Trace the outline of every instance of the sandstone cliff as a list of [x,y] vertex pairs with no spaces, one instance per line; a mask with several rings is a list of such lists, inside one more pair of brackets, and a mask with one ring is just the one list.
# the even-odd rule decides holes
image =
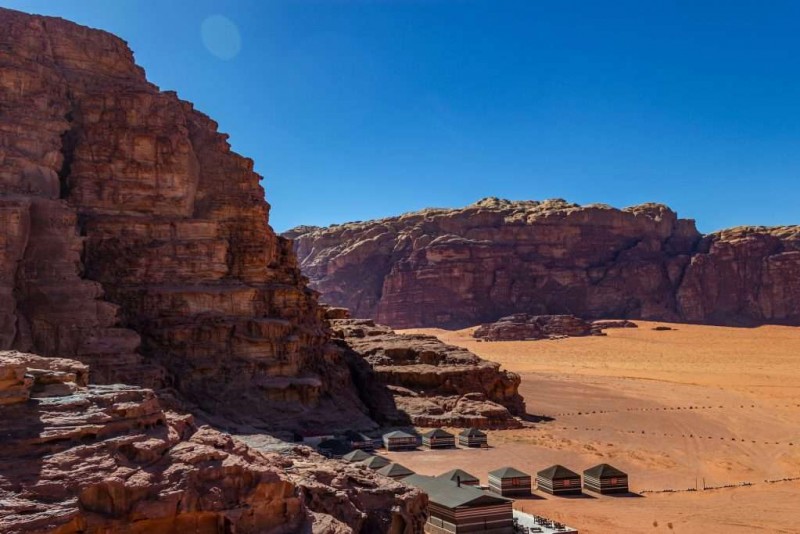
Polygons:
[[681,219],[665,205],[649,204],[619,210],[603,205],[578,206],[561,200],[516,202],[489,198],[462,209],[432,209],[380,220],[318,228],[301,228],[290,232],[303,269],[326,303],[350,308],[355,316],[370,317],[397,328],[427,326],[466,327],[516,313],[570,314],[585,318],[632,318],[750,325],[764,323],[800,324],[800,230],[796,228],[740,228],[702,237],[691,220]]
[[102,383],[126,382],[151,387],[172,386],[200,409],[264,429],[343,424],[365,427],[373,426],[357,396],[339,352],[328,343],[313,292],[307,288],[288,241],[276,235],[268,225],[268,207],[252,161],[233,153],[214,122],[171,92],[163,92],[147,81],[124,42],[110,34],[61,20],[0,9],[0,225],[0,349],[14,349],[77,359],[93,366],[93,380]]
[[304,447],[280,454],[260,452],[208,427],[197,428],[190,416],[164,411],[152,390],[126,385],[87,385],[88,367],[75,361],[0,350],[0,435],[4,436],[0,450],[0,531],[7,533],[56,533],[65,534],[112,532],[208,533],[229,532],[260,534],[306,532],[332,534],[384,532],[412,534],[420,531],[425,519],[426,498],[417,491],[365,469],[327,460]]
[[525,400],[518,393],[520,378],[517,374],[500,369],[500,364],[484,360],[465,349],[445,344],[433,336],[396,333],[386,326],[376,324],[371,320],[336,318],[330,320],[333,335],[340,340],[345,349],[363,400],[369,407],[373,418],[385,424],[436,427],[516,428],[522,424],[512,416],[525,416]]

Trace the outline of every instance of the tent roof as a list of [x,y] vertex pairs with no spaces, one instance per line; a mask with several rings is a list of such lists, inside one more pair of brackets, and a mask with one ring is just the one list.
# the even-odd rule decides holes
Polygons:
[[464,430],[459,434],[460,436],[471,437],[486,437],[486,434],[479,429],[473,427]]
[[529,477],[530,475],[526,473],[520,471],[512,467],[505,467],[490,472],[489,475],[492,475],[501,478]]
[[362,433],[351,430],[348,430],[343,433],[344,438],[350,441],[368,441],[372,440],[372,438]]
[[416,436],[412,434],[402,431],[398,430],[396,431],[390,432],[383,435],[384,438],[415,438]]
[[478,478],[463,470],[459,469],[454,469],[441,474],[437,478],[444,479],[455,482],[457,481],[457,477],[460,477],[461,483],[468,482],[479,482]]
[[440,428],[438,428],[422,434],[423,437],[434,438],[450,438],[454,437],[454,435]]
[[467,506],[471,507],[484,506],[490,506],[510,502],[512,500],[466,485],[458,486],[453,482],[441,478],[418,475],[413,475],[402,479],[404,483],[417,487],[427,494],[431,502],[452,509]]
[[545,478],[554,479],[580,478],[580,475],[561,465],[557,464],[538,472],[538,476],[541,476]]
[[377,470],[377,473],[381,474],[385,476],[394,477],[402,477],[409,476],[414,474],[414,472],[407,468],[399,464],[395,463],[391,463]]
[[358,463],[360,464],[376,470],[381,468],[391,463],[386,458],[379,456],[373,456]]
[[374,456],[360,449],[357,449],[343,456],[343,459],[349,462],[360,462]]
[[603,463],[585,470],[584,475],[598,478],[609,477],[621,477],[628,476],[624,472],[608,464]]

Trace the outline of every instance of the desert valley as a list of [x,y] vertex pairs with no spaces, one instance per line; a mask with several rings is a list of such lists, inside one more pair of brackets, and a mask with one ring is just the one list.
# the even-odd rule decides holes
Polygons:
[[672,324],[673,331],[653,331],[660,323],[638,322],[639,328],[610,329],[607,336],[538,341],[479,343],[470,336],[471,329],[457,331],[423,330],[449,343],[464,347],[521,375],[520,391],[536,415],[545,419],[529,429],[493,431],[488,435],[496,447],[489,450],[446,453],[397,454],[404,465],[420,473],[444,473],[452,464],[466,466],[477,475],[509,463],[529,473],[553,464],[562,464],[576,471],[605,461],[630,473],[631,487],[641,498],[604,496],[581,499],[556,499],[541,492],[535,498],[517,502],[522,508],[561,520],[590,534],[626,530],[636,532],[797,532],[800,485],[800,449],[798,429],[800,399],[798,395],[800,330],[795,327],[765,326],[754,329]]
[[0,8],[0,534],[290,534],[459,534],[663,532],[691,533],[800,532],[800,226],[743,226],[707,233],[666,205],[649,202],[624,208],[554,199],[517,201],[488,197],[460,208],[430,208],[373,220],[275,231],[254,161],[235,152],[213,119],[147,79],[127,43],[110,33],[59,19]]

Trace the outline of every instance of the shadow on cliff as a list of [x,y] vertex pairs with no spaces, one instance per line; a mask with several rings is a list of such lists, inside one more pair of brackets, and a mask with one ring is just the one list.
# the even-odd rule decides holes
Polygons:
[[[44,458],[48,451],[43,450],[44,432],[47,426],[43,421],[44,412],[40,408],[37,400],[29,400],[21,404],[4,406],[0,423],[0,434],[2,441],[0,448],[0,490],[8,490],[12,493],[20,494],[26,489],[34,486],[39,483],[42,474]],[[50,441],[54,447],[58,447],[59,441],[64,442],[71,441],[68,439]]]
[[411,416],[398,408],[393,395],[386,385],[382,382],[368,362],[360,355],[354,351],[343,341],[337,340],[335,341],[344,351],[344,359],[350,370],[352,378],[361,400],[368,409],[370,417],[381,426],[412,426]]

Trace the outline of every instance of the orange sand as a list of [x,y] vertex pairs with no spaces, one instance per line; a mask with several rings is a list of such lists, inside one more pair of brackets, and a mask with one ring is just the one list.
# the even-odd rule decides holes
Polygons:
[[608,330],[608,336],[545,341],[479,343],[470,337],[471,329],[453,332],[433,329],[413,331],[434,334],[446,342],[462,346],[523,376],[520,391],[527,400],[529,414],[554,418],[522,430],[490,432],[491,449],[389,454],[393,459],[422,474],[437,474],[454,467],[462,467],[486,482],[486,472],[508,464],[532,473],[558,462],[578,472],[603,461],[630,472],[632,491],[675,489],[714,486],[751,482],[752,486],[677,493],[643,493],[643,497],[556,498],[540,494],[534,499],[518,501],[514,506],[557,519],[580,529],[583,534],[621,532],[737,533],[750,531],[800,533],[800,480],[767,484],[763,481],[800,476],[800,328],[770,326],[752,329],[675,325],[676,331],[652,331],[656,323],[638,322],[641,328]]

